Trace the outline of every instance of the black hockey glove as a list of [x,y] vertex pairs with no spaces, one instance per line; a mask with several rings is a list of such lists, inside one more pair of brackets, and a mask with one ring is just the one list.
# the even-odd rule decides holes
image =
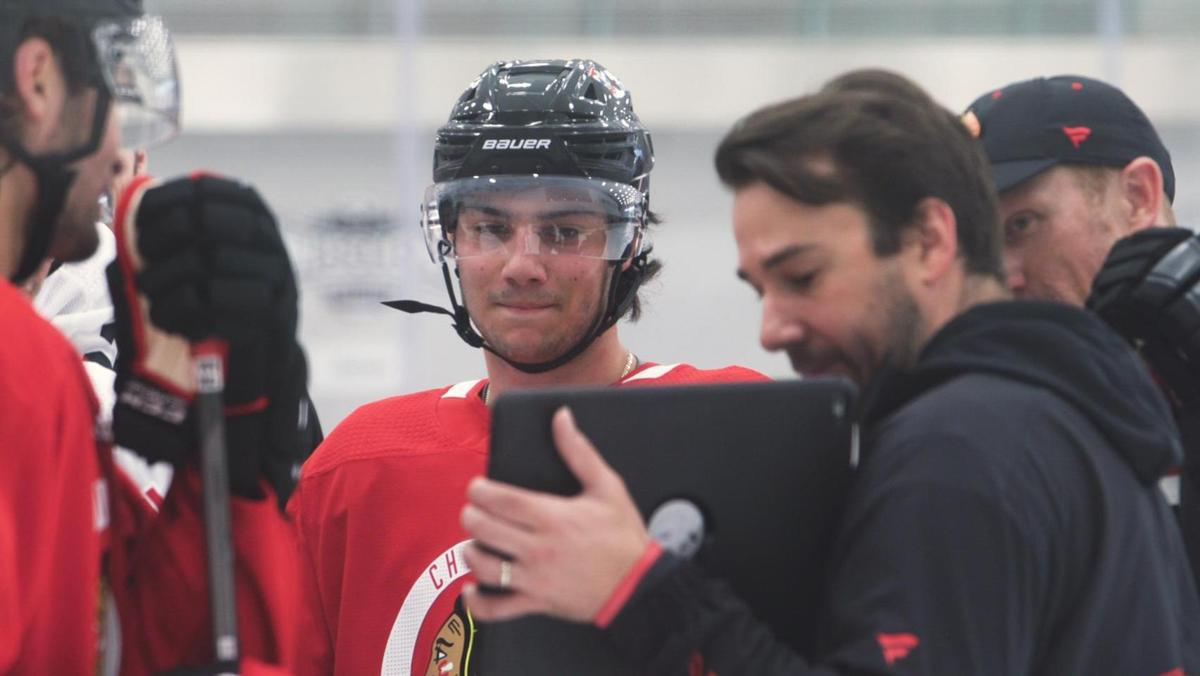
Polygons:
[[194,461],[197,436],[189,410],[194,391],[189,344],[206,339],[219,339],[227,348],[224,400],[231,489],[243,497],[263,497],[257,483],[260,476],[268,477],[283,502],[293,489],[299,465],[320,439],[319,427],[306,394],[306,360],[296,340],[297,294],[290,263],[274,218],[253,188],[224,178],[197,176],[156,185],[147,178],[134,181],[120,198],[115,221],[118,255],[108,271],[114,306],[118,352],[113,430],[115,441],[152,461],[166,461],[178,465]]
[[1152,227],[1120,240],[1114,246],[1094,281],[1087,305],[1119,333],[1137,347],[1152,369],[1165,384],[1176,408],[1189,407],[1200,399],[1200,242],[1191,230],[1169,227]]

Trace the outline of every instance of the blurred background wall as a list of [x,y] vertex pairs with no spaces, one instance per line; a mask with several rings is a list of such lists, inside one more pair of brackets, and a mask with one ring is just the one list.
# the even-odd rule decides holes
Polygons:
[[728,228],[729,198],[710,168],[713,149],[731,122],[762,104],[812,91],[840,71],[863,66],[888,66],[918,81],[949,109],[960,110],[984,90],[1036,75],[1077,72],[1121,85],[1152,117],[1173,155],[1179,185],[1175,208],[1185,224],[1200,223],[1200,0],[453,0],[146,0],[147,10],[162,15],[175,33],[182,67],[184,135],[152,153],[151,170],[165,176],[205,167],[255,183],[277,212],[299,270],[303,299],[301,336],[310,354],[312,391],[327,431],[358,405],[379,397],[482,376],[482,358],[456,338],[443,317],[403,315],[379,305],[381,299],[406,298],[445,303],[441,274],[425,254],[416,219],[421,192],[430,179],[432,137],[466,84],[489,63],[500,59],[588,57],[607,65],[630,90],[641,119],[653,133],[657,163],[652,176],[652,206],[667,219],[653,236],[665,272],[647,291],[648,309],[641,322],[623,327],[624,340],[644,359],[716,366],[738,362],[780,377],[791,375],[785,358],[764,353],[757,343],[757,305],[750,290],[734,278],[735,250]]

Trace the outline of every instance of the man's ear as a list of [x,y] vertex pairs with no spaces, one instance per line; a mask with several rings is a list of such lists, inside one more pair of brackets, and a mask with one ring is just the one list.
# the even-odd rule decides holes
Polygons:
[[13,60],[14,97],[27,127],[32,135],[30,146],[36,147],[52,130],[47,122],[55,118],[61,103],[63,81],[53,49],[44,38],[32,37],[23,41],[16,49]]
[[915,271],[918,282],[927,283],[939,280],[957,264],[959,257],[959,249],[957,239],[957,219],[951,207],[943,199],[928,197],[921,200],[916,206],[914,224],[905,237],[905,248],[915,247],[914,254],[918,262]]
[[1119,172],[1118,187],[1128,215],[1129,234],[1150,226],[1166,224],[1158,222],[1160,211],[1166,198],[1163,189],[1163,177],[1161,169],[1153,159],[1143,156],[1133,160]]

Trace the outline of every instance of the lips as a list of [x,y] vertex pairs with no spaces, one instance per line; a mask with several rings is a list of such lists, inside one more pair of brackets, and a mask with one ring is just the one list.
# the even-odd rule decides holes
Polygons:
[[493,304],[502,308],[516,312],[534,312],[551,308],[557,305],[556,299],[512,294],[497,294],[489,299]]
[[543,314],[550,310],[555,306],[548,304],[521,304],[501,303],[496,305],[500,310],[512,316],[523,317],[531,317]]

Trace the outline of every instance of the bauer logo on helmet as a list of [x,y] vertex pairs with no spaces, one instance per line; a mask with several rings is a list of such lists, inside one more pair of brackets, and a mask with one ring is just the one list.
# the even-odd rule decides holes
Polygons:
[[489,150],[526,150],[549,149],[551,140],[549,139],[488,139],[483,141],[480,149]]

